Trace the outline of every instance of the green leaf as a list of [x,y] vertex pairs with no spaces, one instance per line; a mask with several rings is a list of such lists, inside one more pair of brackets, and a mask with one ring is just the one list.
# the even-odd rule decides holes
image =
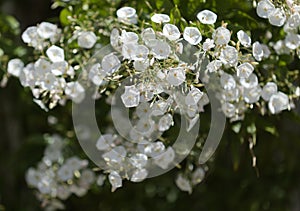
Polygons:
[[247,127],[247,132],[252,135],[255,134],[256,134],[256,128],[255,123],[253,123]]
[[265,131],[266,131],[275,136],[279,135],[278,134],[276,128],[273,126],[267,126],[265,127]]
[[158,8],[160,10],[164,4],[164,1],[162,0],[157,0],[156,3],[157,10]]
[[60,16],[59,16],[61,24],[65,26],[69,25],[70,23],[69,19],[67,18],[73,14],[69,11],[69,10],[65,8],[66,9],[64,9],[60,12]]
[[180,4],[180,0],[173,0],[174,5],[178,6]]
[[181,15],[180,11],[176,5],[170,12],[170,17],[171,21],[170,22],[174,24],[178,24],[179,23],[181,19]]

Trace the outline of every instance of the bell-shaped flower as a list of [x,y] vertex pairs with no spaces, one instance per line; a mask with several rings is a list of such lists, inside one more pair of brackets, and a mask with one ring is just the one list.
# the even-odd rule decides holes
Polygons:
[[198,20],[203,24],[213,24],[215,23],[217,19],[217,15],[213,12],[209,10],[204,10],[200,12],[197,15]]
[[162,24],[162,23],[166,23],[170,22],[170,18],[169,15],[163,14],[153,14],[155,15],[151,16],[151,21],[155,23]]
[[189,43],[192,45],[196,45],[199,44],[202,39],[202,36],[199,30],[197,29],[199,28],[193,27],[186,27],[184,30],[183,34],[183,38]]

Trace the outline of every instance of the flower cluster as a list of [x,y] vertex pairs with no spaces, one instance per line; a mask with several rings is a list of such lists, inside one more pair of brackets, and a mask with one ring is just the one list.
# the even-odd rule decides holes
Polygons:
[[61,201],[65,200],[74,194],[80,197],[84,196],[90,188],[97,180],[97,184],[101,186],[105,179],[104,175],[100,175],[96,178],[95,172],[88,168],[88,161],[80,159],[76,156],[66,158],[63,151],[64,147],[64,141],[59,135],[54,135],[47,137],[48,145],[45,150],[42,160],[38,163],[37,168],[30,167],[26,173],[26,181],[29,186],[37,190],[37,196],[46,210],[52,210],[63,209],[64,205]]
[[[180,113],[185,116],[188,122],[187,132],[192,128],[199,118],[199,113],[204,111],[203,107],[208,103],[208,96],[197,88],[192,85],[187,83],[186,79],[188,75],[195,77],[189,65],[187,63],[180,61],[176,53],[181,52],[182,44],[176,42],[181,35],[178,28],[174,25],[170,24],[166,24],[163,28],[162,32],[156,32],[151,28],[144,29],[140,34],[123,30],[114,29],[111,34],[110,42],[116,51],[104,56],[100,62],[92,65],[89,72],[89,80],[96,86],[105,86],[110,82],[111,78],[121,78],[126,64],[126,71],[135,76],[136,83],[126,86],[121,98],[122,102],[126,108],[135,108],[133,115],[133,126],[128,132],[130,141],[123,140],[115,134],[108,133],[101,136],[98,140],[96,144],[97,149],[103,153],[102,156],[106,164],[106,169],[109,173],[109,180],[112,185],[112,191],[122,186],[122,179],[129,179],[134,182],[139,182],[145,179],[148,175],[147,166],[154,165],[162,169],[166,169],[173,163],[177,153],[171,146],[167,146],[160,139],[163,133],[171,128],[174,124],[173,118],[175,113]],[[194,28],[190,27],[190,30],[186,29],[186,35],[187,39],[195,39]],[[155,18],[162,20],[169,16],[157,14]],[[171,64],[163,62],[171,59]],[[198,30],[196,36],[201,36]]]

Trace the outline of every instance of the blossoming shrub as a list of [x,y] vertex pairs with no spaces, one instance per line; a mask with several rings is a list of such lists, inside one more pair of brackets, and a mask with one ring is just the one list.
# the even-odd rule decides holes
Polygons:
[[[186,154],[187,158],[181,165],[175,162],[181,152],[173,147],[176,131],[179,127],[177,119],[181,115],[187,123],[186,131],[190,132],[199,120],[201,115],[209,112],[210,97],[207,89],[210,85],[221,105],[220,110],[229,120],[233,130],[238,134],[241,129],[241,124],[247,116],[264,115],[274,115],[294,108],[294,100],[300,96],[300,89],[295,82],[298,78],[297,66],[288,65],[295,61],[299,65],[300,27],[300,5],[291,0],[285,2],[262,0],[247,6],[257,13],[257,17],[252,17],[242,12],[239,13],[253,26],[253,31],[245,25],[221,18],[216,9],[208,7],[204,9],[208,4],[203,3],[193,12],[186,14],[181,2],[173,0],[170,14],[163,10],[166,3],[162,1],[141,3],[137,2],[118,8],[118,2],[101,3],[97,1],[71,1],[55,1],[54,7],[62,7],[59,23],[42,22],[36,26],[30,26],[21,35],[23,42],[34,49],[35,60],[25,63],[20,58],[12,58],[7,65],[7,75],[19,78],[21,85],[32,92],[33,101],[46,111],[59,107],[67,106],[69,101],[77,105],[85,100],[87,89],[94,89],[94,98],[106,106],[113,105],[113,95],[125,80],[130,78],[131,83],[126,85],[120,97],[123,105],[131,111],[132,128],[127,133],[128,140],[121,136],[110,121],[102,135],[95,140],[94,148],[101,153],[103,167],[94,172],[86,159],[82,159],[75,155],[67,157],[64,152],[66,137],[55,135],[48,137],[48,145],[41,161],[36,167],[27,169],[26,178],[28,185],[38,191],[37,195],[47,209],[60,209],[64,207],[61,201],[66,200],[72,193],[82,197],[94,185],[102,186],[106,178],[111,185],[112,192],[121,187],[124,181],[141,182],[149,176],[148,166],[152,164],[161,169],[167,169],[175,163],[179,169],[175,182],[180,190],[192,193],[193,188],[203,180],[210,164],[198,161],[208,132],[199,133],[195,147]],[[251,151],[256,142],[256,122],[247,120],[244,125],[248,133]],[[92,57],[106,45],[112,46],[110,52],[104,54],[100,60],[91,62]],[[257,164],[253,153],[253,167]],[[192,13],[194,16],[186,20]],[[257,36],[254,32],[262,34]]]

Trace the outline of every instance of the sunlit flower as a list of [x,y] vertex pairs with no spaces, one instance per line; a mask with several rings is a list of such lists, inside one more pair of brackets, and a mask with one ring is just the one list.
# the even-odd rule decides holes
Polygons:
[[11,59],[8,63],[7,68],[7,72],[12,75],[18,77],[20,76],[20,74],[24,67],[24,63],[19,59]]
[[165,24],[163,28],[163,32],[164,36],[166,36],[169,40],[173,41],[179,39],[180,37],[180,32],[178,28],[176,28],[178,27],[172,24]]
[[60,62],[64,61],[65,57],[64,52],[65,51],[61,48],[57,46],[53,45],[51,47],[47,49],[46,54],[51,61],[54,62]]
[[90,32],[84,32],[80,33],[80,34],[78,38],[78,43],[79,47],[88,49],[92,48],[95,44],[97,40],[97,37],[94,32],[88,31]]
[[202,37],[200,31],[195,27],[186,27],[184,30],[183,37],[186,41],[192,45],[196,45],[199,44],[202,39]]
[[155,14],[151,17],[151,21],[153,21],[153,22],[161,24],[162,23],[166,23],[170,22],[170,17],[168,15],[164,14]]
[[230,31],[227,28],[223,27],[218,27],[213,34],[213,38],[214,40],[216,45],[225,45],[229,43],[231,35]]
[[198,20],[202,23],[205,24],[213,24],[215,23],[217,19],[217,15],[211,11],[209,10],[204,10],[200,12],[197,15]]
[[241,30],[237,32],[237,35],[238,39],[242,45],[246,47],[250,47],[251,45],[251,39],[247,33],[242,30]]
[[275,114],[287,109],[289,105],[289,100],[287,95],[281,92],[277,92],[277,93],[272,95],[270,98],[268,105],[269,109],[272,114]]

